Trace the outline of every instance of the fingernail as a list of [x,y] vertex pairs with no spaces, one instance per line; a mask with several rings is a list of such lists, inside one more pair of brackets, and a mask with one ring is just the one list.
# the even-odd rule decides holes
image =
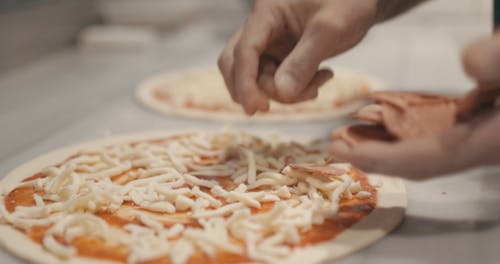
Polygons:
[[280,95],[288,98],[292,98],[297,95],[296,94],[298,89],[298,83],[296,79],[292,76],[290,74],[284,73],[286,74],[281,74],[276,77],[276,84],[278,92],[282,94]]

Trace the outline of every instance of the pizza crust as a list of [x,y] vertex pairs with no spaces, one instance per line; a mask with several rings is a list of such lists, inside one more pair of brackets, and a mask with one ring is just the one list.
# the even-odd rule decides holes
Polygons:
[[[371,244],[384,236],[399,225],[404,216],[407,204],[406,191],[403,181],[399,179],[381,175],[368,174],[371,185],[381,184],[377,194],[378,199],[377,206],[371,213],[342,233],[333,240],[306,247],[295,249],[289,258],[285,259],[282,263],[314,263],[322,261],[337,259],[357,251]],[[84,149],[91,149],[109,145],[136,141],[160,139],[175,134],[187,133],[182,131],[177,132],[158,131],[152,132],[122,135],[75,145],[53,151],[38,157],[16,168],[0,181],[0,189],[3,193],[7,193],[18,183],[24,179],[38,172],[45,167],[53,165]],[[73,264],[118,263],[113,261],[107,261],[81,257],[74,257],[68,260],[62,260],[44,250],[42,246],[34,242],[23,233],[14,228],[10,225],[0,224],[0,245],[18,257],[33,263],[58,264],[56,263]],[[300,138],[296,141],[306,142]]]
[[[313,121],[333,119],[341,117],[351,113],[363,105],[363,100],[356,100],[339,107],[333,107],[327,111],[305,111],[289,113],[258,113],[250,117],[244,114],[243,110],[239,111],[232,111],[232,110],[216,112],[184,107],[180,107],[158,100],[154,95],[159,87],[167,86],[178,79],[188,75],[193,75],[206,74],[211,71],[215,72],[215,70],[210,68],[189,69],[160,74],[148,78],[140,83],[136,91],[136,97],[144,106],[166,115],[175,115],[198,119],[206,119],[237,122],[254,122],[258,123],[279,122],[296,122]],[[386,90],[386,84],[375,77],[362,73],[350,70],[340,69],[335,73],[351,76],[354,78],[361,79],[368,84],[370,91],[379,91]],[[167,88],[169,91],[182,90],[183,86],[175,86]]]

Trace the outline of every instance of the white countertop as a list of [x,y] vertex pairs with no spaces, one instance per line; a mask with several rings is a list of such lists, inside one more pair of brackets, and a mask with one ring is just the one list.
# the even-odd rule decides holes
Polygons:
[[[140,80],[154,73],[191,66],[213,64],[223,43],[216,38],[208,25],[199,25],[175,34],[158,45],[142,51],[88,52],[69,50],[58,53],[21,69],[0,76],[0,175],[5,175],[8,171],[40,154],[66,145],[119,133],[148,130],[196,128],[201,129],[219,129],[227,124],[218,122],[167,118],[143,108],[135,101],[133,93],[136,85]],[[422,182],[407,182],[409,206],[405,220],[397,230],[373,245],[338,262],[343,264],[360,263],[450,263],[458,264],[481,263],[500,263],[500,170],[481,169],[444,178]],[[393,87],[409,90],[423,89],[449,93],[462,93],[472,86],[461,72],[459,53],[461,48],[469,38],[459,33],[457,38],[442,35],[436,27],[416,26],[399,27],[391,23],[373,31],[358,48],[332,61],[333,65],[344,65],[368,71],[378,75],[389,82]],[[315,122],[299,124],[255,125],[249,124],[236,126],[253,130],[272,129],[294,134],[324,137],[334,127],[344,120],[332,122]],[[467,28],[466,36],[478,36],[482,31],[462,20],[463,25],[454,25],[453,29],[460,33]],[[4,251],[0,251],[0,263],[23,263]]]

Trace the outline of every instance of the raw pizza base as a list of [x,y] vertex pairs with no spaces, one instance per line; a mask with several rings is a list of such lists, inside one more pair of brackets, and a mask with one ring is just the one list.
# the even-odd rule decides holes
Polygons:
[[[371,185],[382,184],[377,190],[377,207],[368,215],[332,240],[311,246],[304,247],[294,250],[290,257],[282,261],[282,263],[316,263],[324,261],[337,259],[360,250],[380,239],[397,227],[404,217],[407,204],[406,190],[402,180],[382,175],[368,174]],[[184,131],[177,132],[158,131],[123,135],[79,144],[53,151],[38,157],[16,168],[0,181],[0,191],[5,193],[22,180],[38,172],[45,167],[53,165],[84,149],[91,149],[114,144],[146,140],[160,139],[175,134],[188,133]],[[74,257],[67,260],[62,260],[43,249],[41,245],[34,242],[27,236],[10,225],[0,224],[0,245],[15,255],[32,263],[56,264],[58,263],[71,264],[118,263],[111,261],[80,257]],[[305,141],[299,138],[295,141]]]
[[[197,76],[213,72],[211,79],[216,78],[223,78],[215,75],[219,73],[215,68],[206,67],[197,69],[195,68],[170,72],[153,76],[141,82],[136,91],[136,97],[142,104],[149,108],[166,115],[181,116],[198,119],[205,119],[238,122],[254,122],[258,123],[279,122],[296,122],[313,121],[333,119],[341,117],[353,112],[364,104],[363,100],[356,100],[346,103],[342,106],[332,107],[327,110],[317,111],[308,111],[277,113],[270,112],[266,113],[257,113],[251,117],[244,114],[243,110],[239,107],[233,111],[233,109],[225,111],[208,111],[201,109],[181,107],[160,100],[155,97],[155,93],[159,87],[169,86],[180,78],[190,75]],[[343,75],[347,75],[346,79],[350,78],[354,81],[361,81],[366,84],[370,92],[386,90],[387,85],[382,81],[373,76],[347,69],[336,69],[335,72],[338,76]],[[183,89],[182,85],[177,85],[168,88],[167,90],[179,90]],[[275,106],[282,107],[283,105],[276,102],[271,102],[271,110]],[[224,94],[219,96],[229,97],[228,93],[224,86],[223,90]],[[298,104],[306,104],[317,103],[317,99],[312,102],[310,101]],[[291,110],[296,104],[288,106]],[[208,83],[212,80],[207,80]]]

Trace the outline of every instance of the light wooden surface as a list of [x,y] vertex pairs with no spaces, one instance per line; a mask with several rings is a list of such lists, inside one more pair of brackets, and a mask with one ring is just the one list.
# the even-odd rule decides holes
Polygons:
[[[5,175],[8,171],[38,155],[66,145],[119,133],[158,129],[219,129],[227,124],[209,121],[205,122],[164,117],[141,107],[132,96],[137,83],[144,78],[155,73],[196,65],[209,65],[214,63],[224,41],[218,37],[221,30],[210,23],[200,23],[170,36],[150,49],[130,51],[102,52],[84,52],[74,49],[66,50],[0,77],[0,175]],[[364,263],[452,263],[457,264],[480,263],[498,263],[500,256],[498,245],[500,234],[500,171],[491,169],[483,169],[425,182],[407,182],[409,205],[406,220],[398,230],[372,246],[339,262],[343,264]],[[460,61],[461,50],[467,43],[490,32],[490,19],[487,1],[458,1],[454,11],[450,9],[455,0],[438,0],[412,14],[375,27],[360,46],[329,62],[334,65],[341,65],[373,72],[389,82],[396,89],[433,91],[447,93],[463,93],[474,85],[462,73]],[[345,120],[320,122],[263,126],[241,125],[245,130],[278,130],[293,134],[326,137],[331,129]],[[13,257],[0,250],[0,263],[20,263]]]

